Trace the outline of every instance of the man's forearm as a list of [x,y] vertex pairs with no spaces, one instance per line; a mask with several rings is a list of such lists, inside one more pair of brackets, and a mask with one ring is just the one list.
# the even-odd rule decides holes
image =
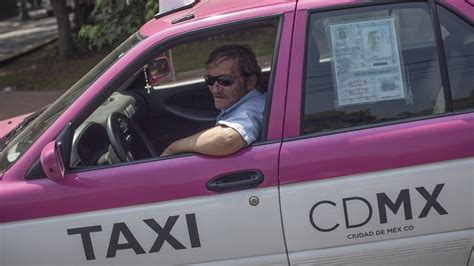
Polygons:
[[186,152],[192,152],[194,151],[193,138],[195,135],[189,137],[177,140],[170,144],[161,155],[161,156],[165,156]]
[[238,132],[231,128],[218,126],[198,133],[189,137],[178,140],[174,142],[163,152],[161,156],[169,155],[186,152],[195,152],[208,155],[219,156],[227,155],[233,153],[246,146],[246,142],[240,135]]

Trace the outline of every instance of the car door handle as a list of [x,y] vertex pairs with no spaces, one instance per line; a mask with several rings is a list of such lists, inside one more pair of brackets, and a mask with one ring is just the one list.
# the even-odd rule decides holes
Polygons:
[[258,170],[245,170],[247,171],[236,172],[222,175],[214,178],[210,180],[207,184],[207,189],[211,191],[220,192],[225,192],[229,191],[247,189],[256,187],[262,183],[264,179],[263,173]]

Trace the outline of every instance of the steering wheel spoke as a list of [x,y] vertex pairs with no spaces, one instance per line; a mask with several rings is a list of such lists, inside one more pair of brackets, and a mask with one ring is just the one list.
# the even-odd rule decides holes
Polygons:
[[134,153],[134,145],[145,147],[147,153],[144,157],[155,157],[157,154],[153,146],[148,138],[138,125],[133,120],[121,113],[115,112],[108,116],[107,121],[107,134],[113,150],[121,162],[127,162],[135,160],[138,157]]

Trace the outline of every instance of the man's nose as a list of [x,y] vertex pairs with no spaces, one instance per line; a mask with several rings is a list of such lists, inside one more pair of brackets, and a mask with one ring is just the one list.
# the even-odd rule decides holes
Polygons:
[[209,86],[210,91],[213,93],[214,93],[222,91],[222,87],[220,86],[219,85],[217,81],[215,81],[214,84]]

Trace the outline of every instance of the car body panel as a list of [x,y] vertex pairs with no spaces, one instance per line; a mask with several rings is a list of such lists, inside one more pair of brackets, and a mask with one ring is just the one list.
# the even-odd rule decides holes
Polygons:
[[[153,203],[99,211],[0,224],[0,233],[4,239],[15,239],[21,246],[13,245],[8,241],[0,241],[0,262],[4,265],[128,265],[136,264],[157,265],[184,264],[225,260],[231,258],[240,258],[243,263],[256,260],[280,264],[287,261],[281,227],[279,209],[273,206],[278,200],[277,187],[256,189],[206,197],[198,197],[168,201],[160,204]],[[152,247],[161,234],[165,238],[165,233],[170,234],[160,247]],[[258,206],[249,206],[248,197],[256,196],[261,200]],[[166,194],[170,189],[155,191],[155,194]],[[26,256],[17,249],[27,249],[30,253]],[[82,238],[81,229],[84,236],[90,235],[90,242]],[[246,231],[254,231],[253,235],[241,234]],[[120,239],[114,239],[114,232],[120,234]],[[161,232],[156,228],[157,224],[165,229]],[[128,195],[120,195],[125,201]],[[141,194],[138,187],[134,193]],[[132,242],[133,248],[125,246]],[[94,204],[100,204],[97,198]],[[45,241],[45,239],[54,239],[54,241]]]
[[469,253],[472,248],[472,244],[473,230],[463,230],[446,233],[409,237],[383,241],[379,241],[375,246],[371,243],[343,246],[326,249],[308,251],[296,252],[291,255],[296,264],[324,264],[333,265],[349,263],[352,265],[369,266],[386,265],[418,265],[422,264],[431,265],[466,265],[466,253]]
[[27,117],[32,114],[30,113],[26,114],[24,114],[0,121],[0,139],[4,137],[13,129],[19,124]]
[[[0,178],[0,264],[11,265],[51,264],[65,265],[191,264],[221,265],[234,264],[340,264],[371,265],[394,264],[466,264],[474,246],[473,194],[474,152],[474,115],[471,110],[429,115],[415,119],[302,135],[303,89],[308,12],[385,3],[357,0],[319,1],[303,0],[225,1],[201,1],[192,7],[148,22],[138,32],[144,39],[122,56],[96,80],[67,109]],[[105,166],[87,166],[66,172],[64,179],[56,182],[46,178],[26,181],[25,176],[38,159],[44,147],[56,139],[67,124],[85,117],[117,87],[116,81],[145,58],[176,41],[226,26],[271,19],[280,19],[271,83],[266,138],[229,156],[215,157],[196,154],[186,154],[168,158],[153,158]],[[216,192],[209,190],[208,183],[218,177],[243,172],[260,172],[265,178],[257,187],[238,191]],[[447,6],[473,21],[472,7],[463,1],[447,0],[436,2]],[[22,120],[27,115],[0,122],[0,136]],[[195,17],[176,23],[172,22],[192,12]],[[179,87],[185,92],[192,91],[194,84]]]
[[297,140],[287,142],[283,144],[280,176],[281,184],[294,183],[356,174],[373,172],[446,161],[465,158],[474,157],[474,144],[473,140],[474,124],[474,117],[471,113],[457,116],[438,118],[361,130]]
[[440,1],[443,3],[448,6],[449,6],[457,12],[461,13],[464,17],[469,19],[470,23],[473,24],[474,22],[474,5],[471,4],[471,5],[467,3],[467,0],[463,1],[451,0],[443,0],[445,1]]
[[[318,180],[281,186],[282,210],[290,261],[297,264],[303,258],[312,262],[329,260],[332,256],[326,255],[315,250],[325,250],[345,246],[349,250],[363,243],[371,244],[377,251],[377,246],[388,245],[385,250],[378,250],[377,254],[384,254],[384,259],[406,256],[409,261],[398,260],[400,264],[413,264],[412,255],[423,256],[422,262],[434,255],[421,251],[435,248],[440,252],[436,257],[448,256],[447,260],[454,264],[467,261],[471,246],[470,236],[473,232],[472,213],[465,211],[473,208],[472,193],[472,173],[474,169],[474,158],[467,158],[444,162],[355,175],[342,176],[323,181]],[[435,243],[431,240],[421,245],[410,241],[392,246],[388,240],[406,238],[413,239],[422,235],[436,238]],[[364,252],[358,251],[359,256],[351,258],[353,263],[360,264],[380,260],[379,256],[370,257],[372,250],[367,248]],[[432,195],[436,195],[436,208],[426,209],[427,204],[420,192],[426,191]],[[397,202],[403,198],[404,204],[394,213],[385,201]],[[333,257],[331,262],[350,259],[351,254],[343,250],[338,250],[346,255],[337,258]],[[451,232],[464,232],[451,239],[445,239],[445,234]],[[449,252],[455,250],[462,252],[461,257]],[[315,253],[308,252],[305,256],[298,253],[313,249]],[[433,193],[436,189],[440,193]]]
[[[188,156],[176,159],[117,166],[108,168],[67,174],[61,182],[53,183],[48,179],[33,180],[25,182],[7,182],[0,187],[1,202],[0,209],[1,213],[0,222],[6,222],[61,215],[156,202],[161,202],[183,198],[216,195],[216,192],[209,191],[206,187],[208,181],[224,173],[238,172],[242,169],[259,169],[264,174],[264,182],[258,187],[273,187],[278,185],[277,170],[277,162],[279,143],[261,146],[252,147],[234,155],[221,158],[206,156]],[[204,167],[202,171],[196,172],[189,170],[194,169],[195,165]]]
[[[304,110],[300,105],[304,102],[305,56],[307,27],[309,11],[329,10],[368,4],[372,1],[341,1],[336,4],[325,1],[303,1],[298,1],[289,78],[293,82],[288,88],[283,141],[280,157],[280,189],[282,216],[290,264],[300,265],[329,264],[380,265],[413,265],[423,263],[464,265],[468,261],[473,245],[474,223],[472,217],[473,202],[474,144],[474,115],[468,111],[463,114],[448,113],[440,115],[377,125],[355,127],[303,135],[302,119]],[[431,203],[426,204],[425,198],[430,198]],[[436,208],[430,205],[436,200]]]
[[[146,36],[150,36],[165,28],[178,28],[178,26],[183,25],[193,24],[197,21],[201,20],[206,21],[224,21],[227,23],[249,17],[261,17],[286,12],[296,6],[296,1],[288,0],[284,0],[270,1],[266,0],[262,1],[255,1],[251,0],[239,1],[212,0],[210,1],[201,1],[189,10],[185,10],[169,14],[169,15],[157,20],[151,20],[142,26],[140,33]],[[184,22],[172,24],[174,20],[181,18],[191,12],[195,17]],[[218,25],[219,23],[211,22],[212,25]]]

